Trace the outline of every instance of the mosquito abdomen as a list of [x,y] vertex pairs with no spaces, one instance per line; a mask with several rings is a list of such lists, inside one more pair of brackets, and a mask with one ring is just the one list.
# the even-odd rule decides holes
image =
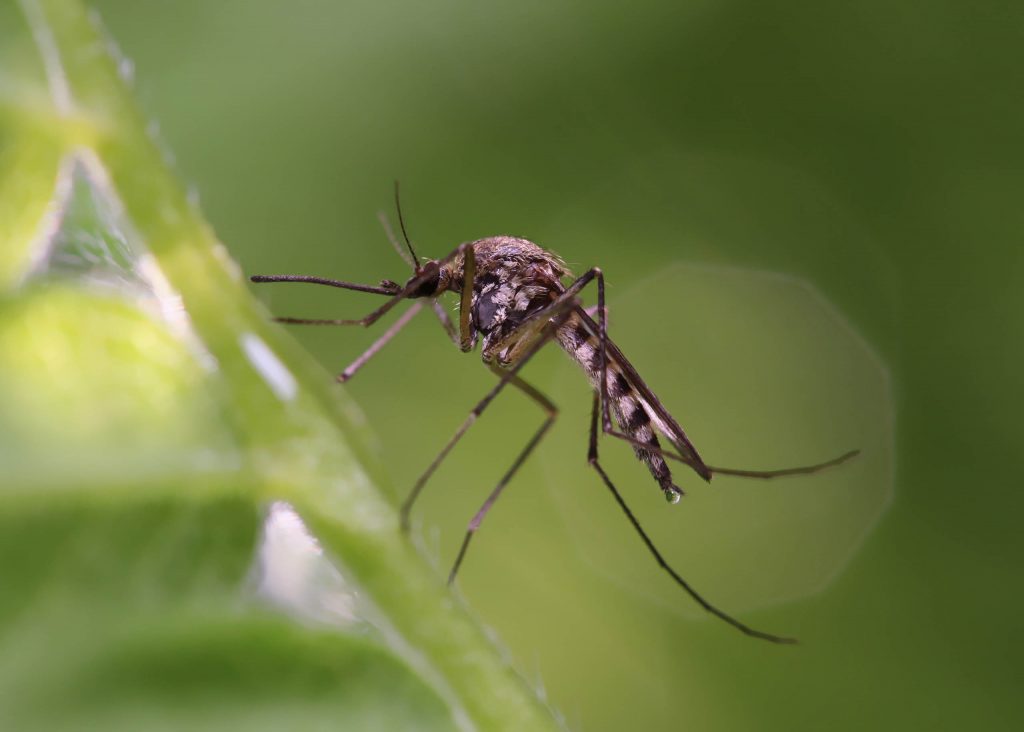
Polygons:
[[[612,413],[621,431],[641,444],[649,445],[656,450],[660,448],[651,415],[643,401],[616,363],[610,359],[607,365],[607,392]],[[575,313],[557,332],[557,341],[566,353],[581,366],[595,391],[600,388],[600,359],[599,340]],[[640,444],[632,444],[638,459],[644,462],[668,499],[674,503],[682,494],[682,490],[673,484],[670,468],[661,454],[644,449]]]

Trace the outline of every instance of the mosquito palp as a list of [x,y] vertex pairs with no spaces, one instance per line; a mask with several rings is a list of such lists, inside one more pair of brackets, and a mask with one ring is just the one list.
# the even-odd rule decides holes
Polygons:
[[[796,640],[755,630],[708,602],[665,560],[599,462],[598,434],[606,434],[629,443],[670,503],[678,503],[684,491],[675,484],[668,460],[681,462],[707,482],[716,474],[765,479],[786,475],[811,474],[847,461],[860,452],[855,450],[827,461],[799,467],[762,471],[707,466],[681,427],[608,335],[603,272],[595,266],[576,279],[557,255],[526,239],[497,235],[461,244],[440,260],[420,260],[408,236],[395,183],[395,201],[406,249],[402,248],[382,216],[388,239],[413,271],[404,285],[384,279],[378,287],[303,275],[251,276],[253,282],[294,282],[318,284],[388,297],[385,303],[360,319],[274,318],[279,322],[304,325],[372,325],[403,300],[416,300],[362,355],[338,374],[338,381],[347,382],[422,309],[422,299],[427,299],[452,341],[467,353],[481,343],[482,358],[499,380],[480,400],[415,483],[401,507],[402,528],[408,532],[411,509],[432,475],[496,396],[510,384],[535,402],[545,413],[544,421],[508,468],[469,523],[448,580],[453,583],[472,540],[486,516],[523,463],[545,437],[558,416],[558,407],[546,396],[519,376],[520,371],[547,343],[556,342],[583,370],[594,391],[587,459],[653,557],[679,587],[702,608],[747,635],[777,643],[792,643]],[[437,299],[449,291],[460,297],[457,328]],[[597,306],[585,310],[579,293],[593,282],[597,286]]]

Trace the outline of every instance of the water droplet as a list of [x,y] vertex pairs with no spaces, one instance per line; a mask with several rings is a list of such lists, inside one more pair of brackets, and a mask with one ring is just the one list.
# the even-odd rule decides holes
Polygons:
[[682,497],[682,492],[677,490],[668,489],[663,492],[667,501],[667,502],[674,505],[679,503]]

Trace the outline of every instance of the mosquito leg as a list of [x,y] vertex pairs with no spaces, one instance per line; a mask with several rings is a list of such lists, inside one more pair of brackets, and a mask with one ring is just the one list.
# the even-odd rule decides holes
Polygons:
[[[404,531],[409,530],[409,515],[412,507],[426,483],[453,448],[495,397],[540,348],[548,342],[574,311],[577,302],[576,297],[579,292],[600,271],[594,268],[580,277],[554,301],[521,323],[517,331],[525,327],[535,328],[539,322],[544,324],[540,333],[511,365],[509,369],[503,372],[500,380],[471,411],[452,437],[416,482],[400,508],[401,524]],[[522,337],[522,333],[513,333],[499,344],[496,352],[501,353],[513,336]],[[486,351],[485,362],[490,360]],[[456,250],[452,257],[461,250]]]
[[793,644],[797,642],[794,638],[778,636],[753,629],[722,611],[705,599],[680,575],[670,566],[641,525],[599,463],[597,443],[598,435],[598,414],[600,407],[599,394],[595,391],[592,407],[588,453],[588,462],[595,469],[621,509],[659,566],[695,601],[705,610],[747,635],[779,644]]
[[[568,318],[569,312],[557,312],[555,318],[547,325],[543,337],[537,339],[525,353],[507,371],[503,371],[498,383],[479,401],[443,448],[416,482],[400,508],[401,525],[404,532],[409,530],[409,516],[413,505],[427,482],[453,448],[493,400],[516,375],[519,370],[549,341],[557,329]],[[571,302],[567,299],[563,306]]]
[[859,454],[860,450],[852,450],[834,458],[816,464],[773,470],[754,470],[707,466],[703,464],[696,465],[693,458],[689,458],[659,447],[652,446],[614,428],[610,418],[607,380],[608,346],[606,311],[604,307],[604,278],[599,273],[597,277],[598,297],[598,323],[602,373],[601,384],[602,418],[602,431],[606,434],[667,458],[679,461],[695,469],[700,473],[706,471],[709,479],[711,474],[722,474],[743,477],[766,479],[785,476],[812,474],[843,463]]
[[[811,475],[842,464],[861,454],[861,449],[854,449],[828,460],[813,464],[769,470],[758,470],[733,468],[705,465],[706,470],[712,474],[761,479],[771,479],[780,477],[800,475]],[[658,446],[653,446],[612,428],[601,430],[608,436],[619,439],[650,452],[658,454],[664,458],[680,462],[693,468],[693,463],[684,457],[668,449]]]
[[[515,376],[508,381],[520,390],[541,407],[546,412],[546,418],[540,427],[521,451],[511,466],[498,483],[470,522],[456,559],[451,569],[448,579],[449,584],[453,583],[466,554],[470,541],[479,528],[486,515],[516,472],[526,460],[553,424],[558,415],[557,406],[541,392],[517,376]],[[504,375],[500,370],[492,366],[492,370],[499,376]]]
[[772,470],[750,470],[708,466],[709,470],[715,474],[729,475],[741,477],[768,479],[785,476],[813,474],[844,463],[860,454],[861,450],[855,449],[829,460],[815,464]]
[[450,339],[456,346],[460,346],[460,336],[458,330],[456,329],[444,307],[436,297],[431,302],[432,309]]
[[406,310],[368,349],[336,376],[336,380],[341,383],[347,382],[403,328],[417,314],[423,309],[423,301],[417,301]]
[[[742,477],[766,479],[794,475],[809,475],[839,465],[858,455],[861,450],[851,450],[831,459],[819,463],[773,470],[754,470],[706,466],[673,419],[672,427],[677,427],[682,447],[686,449],[683,454],[644,443],[627,434],[615,429],[608,414],[609,408],[607,378],[601,380],[602,416],[602,431],[608,435],[669,459],[678,461],[690,467],[708,481],[713,474],[732,475]],[[629,376],[632,383],[637,387],[644,399],[659,409],[659,414],[664,417],[670,417],[631,365],[608,338],[607,333],[606,310],[601,308],[603,288],[603,277],[598,277],[598,287],[599,305],[597,309],[598,323],[593,322],[590,310],[577,311],[589,328],[596,331],[604,366],[612,359]]]
[[[814,474],[847,462],[860,454],[862,450],[857,449],[846,452],[834,458],[815,464],[769,470],[757,470],[732,468],[712,466],[706,466],[707,470],[714,474],[730,475],[740,477],[767,479],[786,476]],[[668,449],[649,445],[627,434],[612,429],[603,433],[654,453],[658,454],[665,458],[677,461],[687,465],[691,465],[690,461]]]

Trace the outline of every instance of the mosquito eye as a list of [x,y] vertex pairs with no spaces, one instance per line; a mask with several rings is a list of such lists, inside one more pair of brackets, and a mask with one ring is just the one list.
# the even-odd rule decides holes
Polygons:
[[427,297],[434,295],[436,293],[440,279],[440,272],[436,269],[430,276],[417,287],[414,291],[410,293],[408,297],[412,298]]

